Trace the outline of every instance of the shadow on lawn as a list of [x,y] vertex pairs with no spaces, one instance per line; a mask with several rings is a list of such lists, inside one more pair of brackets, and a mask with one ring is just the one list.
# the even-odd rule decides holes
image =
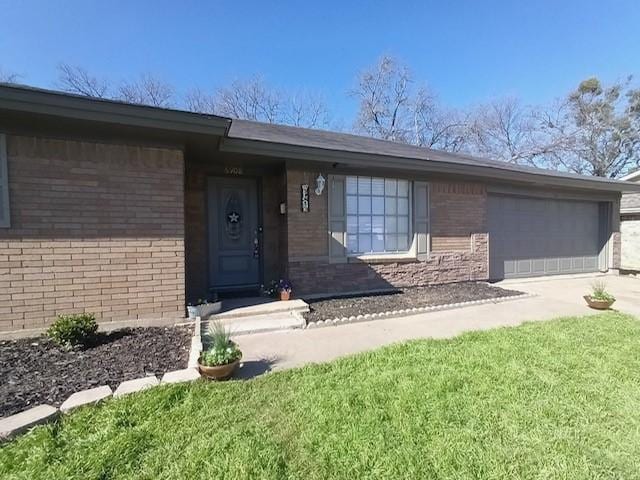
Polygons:
[[278,358],[271,358],[269,359],[264,359],[245,361],[241,363],[241,368],[236,371],[233,378],[236,379],[251,379],[271,371],[273,366],[277,362]]

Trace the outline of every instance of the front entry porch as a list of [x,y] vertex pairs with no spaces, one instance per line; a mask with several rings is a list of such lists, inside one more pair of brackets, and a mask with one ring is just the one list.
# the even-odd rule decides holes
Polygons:
[[238,335],[269,332],[301,328],[307,324],[302,315],[309,311],[309,305],[301,299],[295,299],[288,301],[281,301],[266,297],[244,297],[238,298],[222,299],[222,311],[203,320],[205,331],[209,328],[210,324],[215,321],[220,322],[228,328],[233,336]]

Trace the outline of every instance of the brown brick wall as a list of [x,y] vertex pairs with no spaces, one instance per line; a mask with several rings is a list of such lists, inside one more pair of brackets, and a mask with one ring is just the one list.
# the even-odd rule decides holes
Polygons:
[[183,156],[180,150],[19,136],[8,136],[8,164],[10,188],[11,227],[0,231],[0,331],[44,328],[60,313],[94,312],[101,322],[184,317],[184,267]]
[[302,214],[300,206],[300,185],[307,182],[313,190],[318,172],[306,172],[295,170],[287,170],[288,212],[288,274],[297,294],[318,293],[331,293],[389,288],[400,286],[421,285],[472,280],[483,280],[488,278],[488,253],[486,227],[486,188],[482,184],[459,182],[434,182],[430,184],[431,237],[435,245],[427,261],[377,262],[360,262],[355,260],[344,263],[329,263],[328,252],[327,188],[320,198],[312,192],[310,196],[310,211]]

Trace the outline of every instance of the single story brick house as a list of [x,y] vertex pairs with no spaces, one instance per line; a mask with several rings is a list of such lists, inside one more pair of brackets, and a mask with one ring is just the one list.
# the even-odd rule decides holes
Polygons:
[[[621,206],[621,269],[632,271],[640,271],[640,193],[626,193],[622,195]],[[633,182],[640,184],[640,169],[621,178],[621,180]]]
[[168,322],[185,317],[185,302],[214,293],[258,292],[260,286],[280,278],[289,278],[297,296],[366,291],[402,286],[613,270],[620,267],[619,215],[621,191],[640,192],[640,185],[529,168],[346,134],[236,120],[214,116],[100,100],[20,86],[0,85],[0,335],[25,335],[45,328],[60,313],[95,312],[101,322],[117,326],[133,322]]

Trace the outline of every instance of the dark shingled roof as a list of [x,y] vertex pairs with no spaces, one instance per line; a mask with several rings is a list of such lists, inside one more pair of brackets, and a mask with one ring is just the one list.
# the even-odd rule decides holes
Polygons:
[[[623,189],[629,183],[600,177],[595,177],[525,166],[458,153],[452,153],[395,142],[376,139],[368,137],[323,130],[296,127],[233,119],[227,138],[318,149],[336,152],[345,152],[393,157],[400,159],[418,160],[473,167],[485,167],[505,171],[553,177],[560,179],[589,181],[591,183],[598,183],[604,186],[608,184],[618,190]],[[632,185],[628,189],[637,190]]]
[[462,154],[445,152],[362,136],[328,131],[270,124],[147,106],[134,105],[115,101],[85,97],[62,92],[11,84],[0,84],[0,110],[26,113],[32,116],[69,119],[99,128],[112,125],[157,131],[178,138],[224,138],[218,149],[301,160],[343,163],[355,166],[418,171],[439,172],[552,186],[614,191],[640,192],[640,184],[529,167]]

